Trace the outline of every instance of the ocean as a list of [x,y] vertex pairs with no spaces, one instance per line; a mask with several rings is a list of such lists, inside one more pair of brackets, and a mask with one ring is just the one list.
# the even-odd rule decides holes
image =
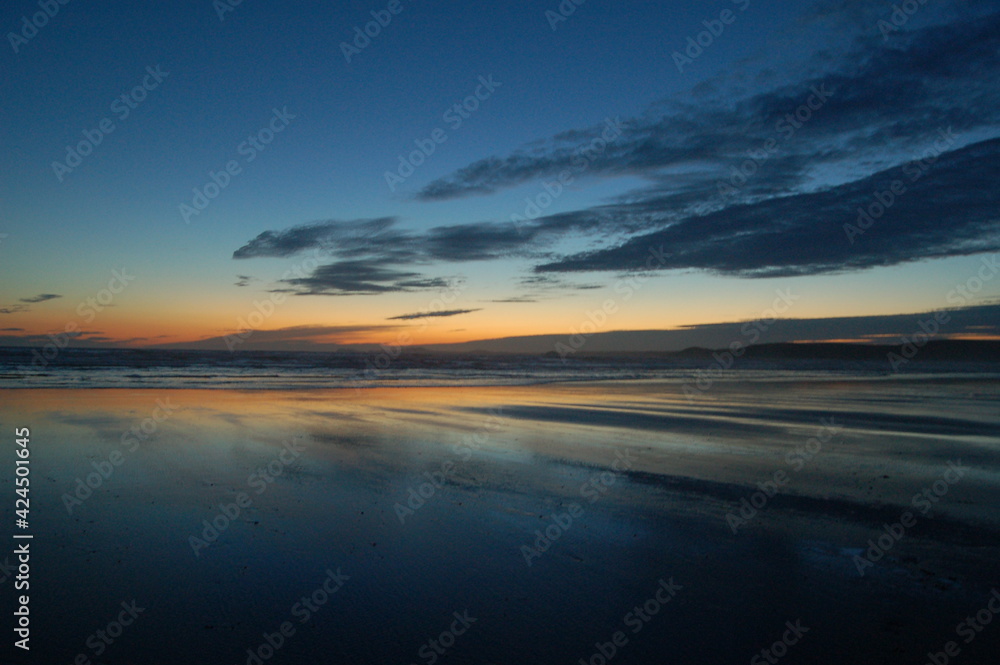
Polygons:
[[123,349],[57,349],[53,344],[51,354],[44,348],[0,347],[0,388],[38,388],[219,389],[266,390],[401,387],[527,385],[567,381],[654,380],[688,383],[740,380],[744,375],[755,380],[778,380],[807,377],[818,378],[890,378],[915,374],[1000,377],[1000,363],[933,362],[895,373],[886,361],[792,360],[785,361],[736,359],[727,370],[711,356],[686,358],[630,354],[561,358],[555,355],[454,354],[401,354],[389,347],[373,352],[292,352]]

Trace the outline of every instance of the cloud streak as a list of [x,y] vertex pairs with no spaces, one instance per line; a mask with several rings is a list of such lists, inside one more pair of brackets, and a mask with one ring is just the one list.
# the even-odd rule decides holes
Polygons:
[[[945,154],[935,164],[908,164],[857,181],[817,192],[767,199],[757,203],[738,205],[704,215],[686,218],[658,231],[637,236],[616,247],[566,257],[534,268],[539,272],[609,271],[631,270],[646,266],[651,250],[656,253],[659,269],[699,269],[742,277],[769,277],[851,271],[932,258],[1000,251],[1000,138]],[[892,183],[902,183],[906,189],[899,195],[891,193]],[[867,225],[862,236],[849,230],[858,224]],[[883,211],[879,217],[862,217],[861,211]],[[878,196],[893,202],[887,208],[879,203]]]
[[[275,349],[305,351],[329,351],[358,337],[367,337],[382,333],[388,334],[399,329],[401,325],[389,324],[375,325],[324,326],[320,325],[295,326],[268,330],[255,330],[240,347],[241,351]],[[197,350],[231,350],[224,335],[183,342],[153,345],[156,348],[192,349]]]
[[30,304],[44,302],[48,300],[55,299],[63,297],[58,294],[43,293],[32,297],[21,298],[18,300],[22,303],[28,303]]
[[300,225],[281,231],[264,231],[238,249],[233,254],[233,259],[244,259],[268,257],[282,258],[292,256],[308,249],[326,249],[332,252],[348,253],[363,248],[366,241],[385,233],[387,229],[395,223],[395,218],[386,217],[382,218],[345,221],[329,220]]
[[30,311],[29,304],[35,304],[63,297],[59,294],[43,293],[35,296],[19,298],[18,303],[8,306],[0,308],[0,315],[5,315],[16,314]]
[[388,268],[375,261],[347,261],[319,266],[307,277],[285,279],[281,281],[289,285],[294,293],[301,295],[374,295],[392,292],[408,292],[435,289],[445,289],[448,285],[448,280],[441,278],[425,278],[419,273]]
[[388,318],[387,320],[410,320],[421,319],[431,317],[450,317],[473,312],[480,311],[482,309],[456,309],[449,310],[426,312],[422,312],[405,314]]
[[[938,127],[951,125],[961,135],[982,129],[994,129],[1000,118],[1000,89],[983,81],[996,81],[1000,72],[997,50],[1000,45],[1000,13],[900,33],[887,43],[870,31],[856,39],[853,49],[831,64],[829,51],[816,56],[816,64],[825,70],[798,80],[782,82],[763,92],[735,98],[721,92],[690,101],[665,100],[651,106],[647,113],[623,123],[623,135],[600,153],[587,169],[588,174],[605,176],[636,175],[659,183],[672,168],[704,173],[704,180],[715,181],[746,158],[746,151],[778,133],[797,129],[794,122],[779,123],[818,90],[828,91],[823,109],[808,120],[808,129],[795,136],[771,165],[771,173],[756,180],[755,188],[774,193],[805,184],[818,164],[875,160],[884,168],[901,162],[906,149],[921,145]],[[558,134],[542,144],[525,147],[508,155],[485,157],[423,187],[416,198],[430,201],[491,193],[571,169],[581,150],[602,137],[603,124]],[[678,192],[704,184],[695,178],[674,188]],[[711,82],[701,87],[715,90]]]

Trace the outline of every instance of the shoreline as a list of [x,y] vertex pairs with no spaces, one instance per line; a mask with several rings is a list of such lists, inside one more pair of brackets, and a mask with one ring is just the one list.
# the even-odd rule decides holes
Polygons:
[[[477,381],[457,379],[451,382],[424,383],[425,379],[413,379],[411,383],[402,384],[399,380],[385,379],[369,382],[369,385],[357,385],[348,379],[340,384],[318,382],[329,381],[329,377],[309,377],[303,380],[315,380],[318,384],[302,385],[273,384],[254,386],[239,385],[238,381],[220,381],[210,376],[200,379],[205,385],[179,385],[175,382],[151,383],[144,382],[128,383],[37,385],[26,385],[19,383],[3,385],[4,377],[0,374],[0,391],[37,390],[192,390],[259,392],[340,391],[361,391],[391,389],[512,388],[557,385],[593,385],[638,384],[689,385],[696,382],[698,369],[668,370],[678,376],[604,377],[572,377],[540,378],[502,382],[492,379]],[[712,375],[711,384],[729,385],[750,382],[771,383],[794,382],[846,382],[895,381],[960,382],[970,380],[1000,380],[1000,371],[876,372],[862,374],[850,369],[836,370],[753,368],[739,368]]]

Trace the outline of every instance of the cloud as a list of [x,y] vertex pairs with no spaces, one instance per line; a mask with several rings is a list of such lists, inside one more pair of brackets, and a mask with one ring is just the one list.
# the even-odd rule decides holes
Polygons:
[[236,275],[237,281],[233,284],[238,287],[247,287],[251,282],[256,281],[256,278],[246,275]]
[[399,326],[391,325],[369,325],[335,326],[307,325],[287,327],[273,330],[255,330],[253,336],[261,340],[274,341],[315,340],[326,340],[330,338],[342,337],[348,335],[365,334],[395,330]]
[[401,263],[415,263],[431,261],[465,261],[497,258],[532,246],[541,234],[566,226],[554,217],[546,225],[528,224],[520,230],[510,223],[487,222],[434,227],[424,234],[398,228],[396,218],[377,218],[346,222],[332,220],[295,226],[281,231],[265,231],[233,253],[233,258],[289,257],[310,250],[318,250],[333,258]]
[[283,258],[291,256],[308,249],[327,249],[334,253],[341,253],[364,248],[365,243],[378,236],[385,234],[388,228],[396,222],[394,217],[345,221],[329,220],[300,225],[281,231],[265,231],[232,253],[234,259],[243,259],[269,257]]
[[[931,258],[1000,251],[1000,139],[993,139],[942,155],[933,165],[909,164],[850,183],[812,193],[771,198],[755,203],[731,206],[719,211],[683,219],[657,231],[637,236],[616,247],[566,257],[535,267],[537,272],[626,271],[652,266],[664,270],[692,268],[745,277],[765,277],[814,274],[863,269]],[[859,209],[883,214],[860,219]],[[885,207],[874,197],[876,192],[886,201],[892,196],[891,206]],[[903,186],[902,194],[891,194],[892,183]]]
[[372,295],[391,292],[406,292],[444,288],[449,284],[445,278],[429,277],[413,270],[398,268],[402,264],[412,264],[429,261],[428,253],[411,232],[396,229],[396,218],[385,217],[347,221],[329,220],[295,226],[281,231],[265,231],[233,253],[233,259],[272,257],[288,257],[308,251],[323,252],[336,261],[314,267],[305,275],[301,266],[290,271],[298,276],[281,278],[280,283],[288,286],[274,290],[299,295]]
[[479,309],[457,309],[451,310],[424,312],[413,313],[390,317],[386,320],[409,320],[433,317],[449,317],[478,311],[482,311]]
[[20,298],[19,301],[23,303],[38,303],[57,298],[61,298],[62,296],[58,294],[43,293],[36,296],[24,298]]
[[30,310],[29,304],[39,303],[62,297],[61,295],[57,294],[44,293],[35,296],[20,298],[18,303],[5,307],[0,308],[0,315],[23,313]]
[[[710,183],[747,158],[746,150],[758,148],[763,141],[795,131],[794,140],[781,144],[781,155],[773,155],[767,171],[755,179],[753,188],[777,193],[807,183],[819,164],[874,160],[881,169],[901,162],[906,150],[920,145],[940,127],[951,126],[961,135],[995,127],[1000,118],[1000,60],[995,56],[1000,43],[1000,12],[985,16],[957,18],[947,23],[896,33],[885,43],[872,22],[852,43],[852,48],[832,61],[828,50],[817,53],[813,67],[798,80],[775,80],[768,90],[740,97],[727,89],[693,101],[664,100],[651,106],[645,114],[624,121],[621,136],[606,142],[606,124],[558,133],[543,143],[526,146],[506,156],[489,156],[426,185],[417,195],[418,200],[437,200],[491,193],[529,181],[555,177],[561,172],[606,176],[635,175],[656,181],[673,169],[702,173]],[[778,125],[818,90],[824,91],[822,108],[816,110],[804,129],[791,122]],[[675,188],[682,193],[691,185],[703,185],[696,178]]]
[[429,258],[445,261],[466,261],[495,259],[521,252],[530,245],[536,234],[520,232],[513,224],[481,223],[439,227],[432,229],[420,240],[424,250]]
[[[881,315],[802,319],[778,319],[760,335],[757,343],[804,341],[850,340],[880,344],[900,344],[904,337],[911,339],[918,333],[926,333],[928,322],[935,320],[931,312],[916,314]],[[988,304],[953,309],[941,310],[947,318],[938,326],[941,336],[996,338],[1000,335],[1000,304]],[[681,338],[687,333],[694,333],[694,338],[711,341],[693,343],[699,346],[714,346],[721,348],[736,340],[744,341],[748,338],[746,322],[683,326],[672,333]],[[754,331],[760,328],[750,327]]]
[[[689,325],[670,330],[651,330],[598,332],[589,337],[586,346],[579,351],[585,356],[590,353],[622,353],[678,351],[691,347],[711,349],[729,349],[734,342],[744,345],[813,341],[820,342],[849,342],[877,345],[903,344],[905,338],[912,340],[918,335],[926,335],[931,321],[939,320],[939,335],[943,338],[1000,340],[1000,304],[989,304],[940,311],[937,318],[929,312],[907,314],[797,319],[772,319]],[[429,350],[460,351],[483,350],[516,353],[550,353],[559,348],[557,344],[566,345],[567,333],[472,341],[458,344],[431,345]]]
[[299,295],[371,295],[392,292],[407,292],[431,289],[442,289],[448,287],[448,280],[441,278],[425,278],[419,273],[388,268],[375,261],[346,261],[317,267],[309,276],[282,280],[293,287],[293,292]]
[[[72,347],[91,348],[112,348],[125,344],[128,340],[108,336],[104,331],[79,330],[65,333],[62,329],[51,332],[52,335],[63,335],[72,341]],[[0,335],[0,346],[28,346],[41,347],[52,343],[52,337],[47,334],[29,334],[25,335]],[[21,328],[3,328],[1,332],[22,332]]]
[[279,231],[265,231],[235,252],[233,258],[268,257],[286,257],[308,251],[324,251],[333,261],[313,268],[306,274],[279,280],[286,286],[278,289],[300,295],[369,295],[391,292],[407,292],[447,288],[450,280],[440,277],[429,277],[415,268],[431,264],[486,260],[517,256],[536,256],[548,240],[554,240],[568,230],[594,226],[592,221],[554,216],[542,222],[525,223],[520,229],[509,223],[490,222],[435,227],[423,233],[397,228],[397,221],[391,217],[347,222],[330,221],[302,225]]
[[[296,326],[270,330],[256,330],[239,346],[240,350],[260,350],[275,349],[309,351],[328,351],[342,344],[351,343],[359,336],[368,337],[382,333],[390,333],[399,329],[401,325],[380,325],[326,326],[315,325]],[[215,350],[230,350],[225,334],[208,338],[183,342],[153,345],[154,348],[169,348]]]

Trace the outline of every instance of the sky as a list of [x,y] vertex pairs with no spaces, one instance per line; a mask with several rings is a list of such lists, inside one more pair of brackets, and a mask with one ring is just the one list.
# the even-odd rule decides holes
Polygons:
[[15,0],[0,10],[0,275],[0,345],[38,346],[61,334],[78,346],[220,345],[235,334],[264,348],[316,348],[359,343],[440,344],[504,337],[637,330],[696,330],[775,316],[799,321],[787,339],[879,341],[914,331],[887,325],[907,315],[968,308],[939,332],[961,338],[1000,336],[1000,215],[1000,1],[892,3],[842,0],[624,2],[535,0],[489,4],[420,0],[266,3],[259,0],[95,3]]

